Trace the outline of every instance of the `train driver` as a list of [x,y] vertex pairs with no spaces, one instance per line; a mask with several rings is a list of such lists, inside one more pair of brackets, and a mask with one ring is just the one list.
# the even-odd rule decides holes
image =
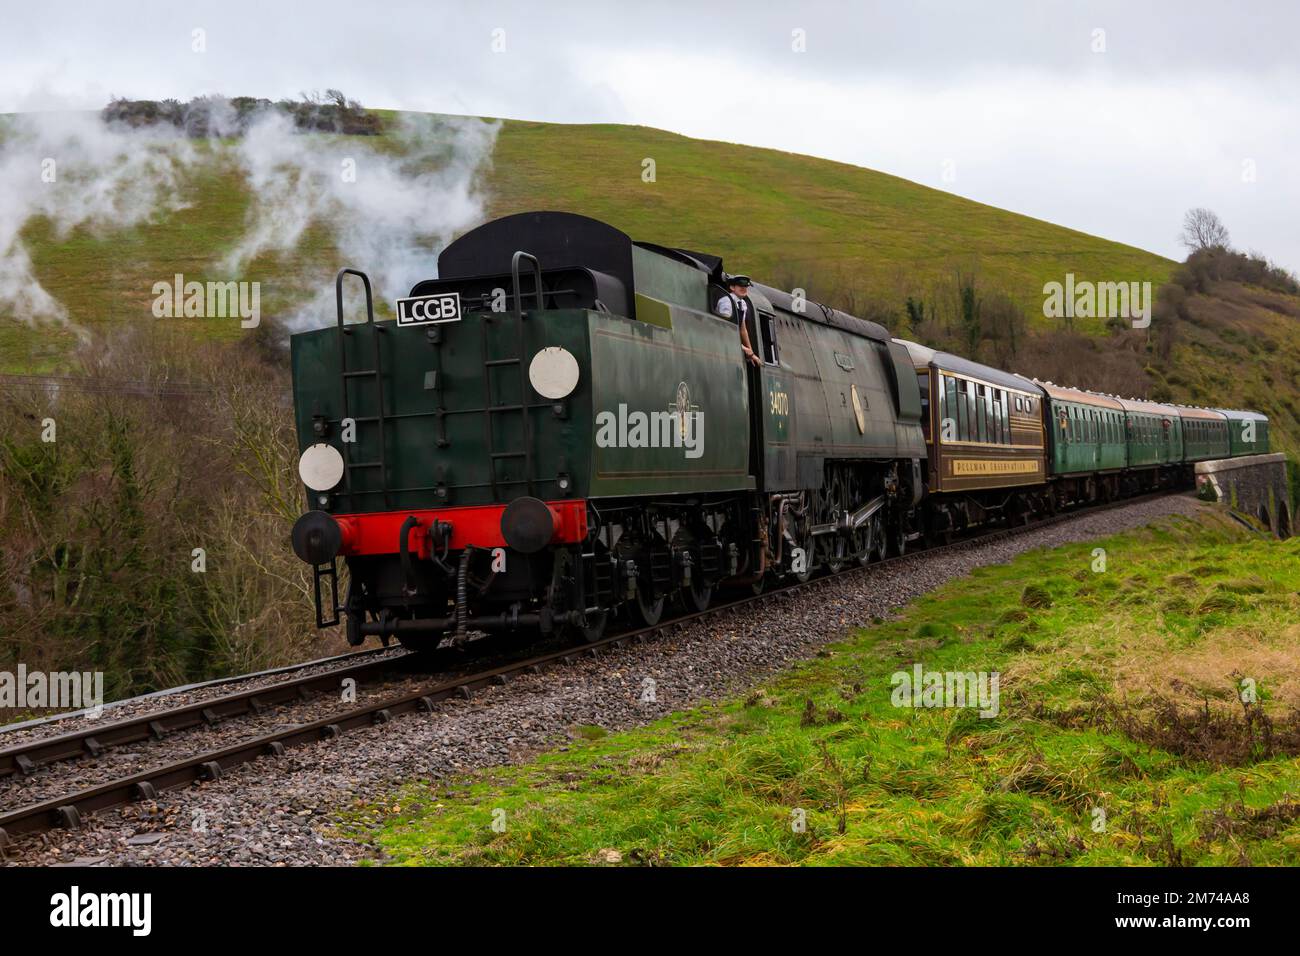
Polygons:
[[728,292],[719,298],[715,306],[715,313],[724,318],[735,318],[739,326],[742,349],[747,359],[757,366],[763,364],[761,359],[752,348],[748,332],[749,320],[753,314],[753,306],[748,296],[748,289],[753,281],[746,275],[736,275],[727,278]]

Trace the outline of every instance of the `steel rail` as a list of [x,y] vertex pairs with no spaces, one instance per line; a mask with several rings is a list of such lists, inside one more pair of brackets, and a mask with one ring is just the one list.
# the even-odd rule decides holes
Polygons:
[[227,719],[258,714],[266,708],[309,698],[311,694],[332,690],[345,678],[360,680],[410,664],[410,653],[370,660],[314,674],[305,675],[280,682],[241,690],[221,696],[116,721],[100,723],[85,719],[86,726],[63,734],[30,740],[0,750],[0,779],[19,773],[28,776],[42,766],[83,756],[98,756],[108,748],[150,740],[160,740],[168,734],[205,725],[211,727]]

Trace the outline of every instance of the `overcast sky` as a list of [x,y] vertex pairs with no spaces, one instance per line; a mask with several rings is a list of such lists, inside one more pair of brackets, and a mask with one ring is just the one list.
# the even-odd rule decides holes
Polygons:
[[[337,87],[370,106],[558,121],[637,123],[702,137],[773,147],[855,163],[1180,259],[1176,235],[1186,208],[1206,205],[1220,214],[1238,248],[1258,251],[1300,272],[1300,5],[1293,2],[986,2],[790,3],[644,2],[560,3],[506,0],[465,3],[310,2],[83,2],[5,3],[0,41],[0,111],[101,107],[111,95],[183,99],[200,94],[295,96],[302,90]],[[206,51],[194,52],[194,30],[202,29]]]

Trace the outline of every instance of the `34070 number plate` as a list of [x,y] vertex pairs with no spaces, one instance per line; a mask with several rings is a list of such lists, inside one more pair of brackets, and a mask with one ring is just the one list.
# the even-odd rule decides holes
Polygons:
[[462,317],[461,312],[459,294],[453,292],[432,295],[398,299],[396,303],[397,325],[402,326],[460,321]]

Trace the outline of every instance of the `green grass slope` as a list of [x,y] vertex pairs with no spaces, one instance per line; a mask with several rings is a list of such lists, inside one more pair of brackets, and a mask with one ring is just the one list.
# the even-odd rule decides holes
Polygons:
[[[873,170],[792,153],[694,139],[650,128],[607,125],[568,126],[520,122],[506,124],[495,151],[492,212],[498,215],[530,208],[550,208],[583,213],[610,222],[636,238],[721,254],[731,269],[815,289],[819,284],[846,284],[899,303],[960,267],[978,269],[984,281],[1009,293],[1033,316],[1042,320],[1042,286],[1073,271],[1077,278],[1165,281],[1174,263],[1151,253],[972,201]],[[655,182],[643,182],[643,161],[654,160]]]

